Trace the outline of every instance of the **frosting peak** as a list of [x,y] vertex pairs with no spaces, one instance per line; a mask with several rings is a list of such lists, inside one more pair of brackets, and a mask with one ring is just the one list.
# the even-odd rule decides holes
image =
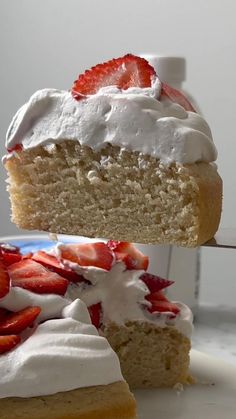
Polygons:
[[182,163],[193,163],[201,161],[210,162],[216,160],[217,156],[210,129],[203,117],[196,113],[187,111],[181,106],[166,99],[159,100],[161,85],[157,77],[151,87],[147,88],[132,87],[126,90],[121,90],[114,86],[102,87],[96,94],[87,96],[77,102],[70,92],[53,89],[44,89],[36,92],[25,105],[21,107],[13,119],[7,133],[6,147],[11,150],[18,144],[22,144],[23,149],[28,149],[41,145],[68,140],[79,141],[81,145],[86,145],[95,150],[100,150],[108,143],[116,146],[156,157],[166,164],[173,162]]

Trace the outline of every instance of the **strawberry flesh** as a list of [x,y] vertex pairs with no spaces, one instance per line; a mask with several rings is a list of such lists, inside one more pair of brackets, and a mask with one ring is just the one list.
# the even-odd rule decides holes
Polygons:
[[149,258],[141,253],[132,243],[115,241],[111,240],[107,244],[110,249],[114,251],[116,258],[117,261],[121,261],[126,264],[127,269],[132,270],[147,270],[149,262]]
[[165,83],[162,83],[161,98],[162,99],[167,98],[171,100],[172,102],[177,103],[183,107],[186,111],[196,112],[195,110],[188,99],[183,95],[183,93]]
[[21,256],[19,248],[6,243],[0,243],[0,253],[4,262],[6,266],[8,266],[12,264],[21,260],[22,256]]
[[88,308],[88,309],[91,319],[92,324],[97,328],[99,328],[101,324],[101,303],[98,303],[93,305],[89,307]]
[[1,320],[0,325],[0,335],[18,334],[33,324],[33,323],[40,313],[42,308],[34,306],[36,307],[28,307],[24,309],[14,313],[9,313],[5,318]]
[[52,255],[50,255],[43,251],[39,251],[32,255],[32,259],[37,262],[39,263],[48,269],[53,272],[55,272],[68,280],[76,283],[79,282],[84,281],[84,280],[83,276],[78,274],[74,271],[62,265],[62,263],[58,261],[58,259]]
[[161,277],[148,273],[144,272],[140,277],[141,280],[146,284],[149,289],[150,293],[153,293],[161,290],[168,287],[174,283],[174,281],[169,280],[161,278]]
[[174,303],[168,300],[168,299],[161,290],[150,294],[145,297],[152,305],[148,309],[149,313],[160,312],[169,312],[174,314],[175,315],[179,314],[180,310],[178,306]]
[[152,79],[156,75],[155,71],[151,65],[143,58],[130,54],[128,54],[122,57],[117,58],[101,64],[96,65],[89,70],[86,70],[84,74],[80,75],[78,79],[74,83],[72,87],[72,94],[78,101],[85,95],[95,94],[100,88],[108,86],[116,86],[120,89],[126,90],[131,87],[142,87],[140,88],[151,87]]
[[3,258],[3,256],[0,252],[0,298],[1,298],[5,297],[8,293],[10,288],[10,278],[7,270],[6,265]]
[[9,335],[5,336],[0,336],[0,354],[2,354],[9,351],[14,348],[18,343],[19,345],[20,340],[21,340],[19,336],[15,335]]
[[62,277],[55,272],[51,272],[39,263],[29,259],[25,259],[8,267],[8,271],[11,279],[11,285],[24,288],[30,291],[40,294],[54,294],[63,295],[67,292],[68,283],[67,279]]
[[105,243],[101,242],[94,243],[79,244],[63,245],[60,246],[61,258],[68,261],[75,263],[81,266],[91,266],[100,268],[108,271],[111,269],[113,262],[113,253]]

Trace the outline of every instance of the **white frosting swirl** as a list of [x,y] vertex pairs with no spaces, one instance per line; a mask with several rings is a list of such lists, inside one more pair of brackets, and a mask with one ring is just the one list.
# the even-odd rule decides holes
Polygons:
[[53,394],[78,388],[99,385],[104,385],[123,380],[117,355],[111,348],[106,339],[98,335],[96,328],[91,324],[88,312],[84,303],[80,300],[76,299],[73,303],[69,304],[62,310],[60,319],[49,320],[39,325],[33,333],[18,346],[11,351],[0,356],[0,398],[11,397],[30,397]]
[[166,164],[173,162],[181,163],[210,162],[216,160],[217,156],[210,129],[203,117],[196,113],[185,111],[183,107],[166,99],[160,101],[156,99],[160,92],[160,84],[157,79],[151,88],[130,88],[124,91],[113,86],[102,88],[95,94],[78,101],[73,98],[70,92],[53,89],[44,89],[36,92],[25,105],[21,107],[13,119],[7,133],[6,147],[11,150],[17,144],[22,144],[25,150],[34,147],[62,141],[66,139],[80,142],[81,145],[86,145],[95,150],[100,150],[108,143],[116,146],[156,157]]
[[[80,298],[85,302],[88,307],[101,301],[102,309],[102,322],[105,324],[113,322],[119,325],[123,325],[128,321],[150,322],[154,324],[158,327],[164,327],[168,326],[173,327],[190,339],[193,328],[193,318],[191,310],[184,304],[179,302],[175,302],[181,311],[177,316],[173,316],[173,313],[166,312],[160,313],[150,313],[147,309],[151,304],[145,298],[150,292],[145,283],[139,279],[144,271],[138,270],[127,270],[123,262],[118,262],[108,271],[94,267],[82,267],[74,263],[68,263],[69,266],[90,281],[91,285],[82,283],[69,285],[66,295],[67,298],[73,300],[76,298]],[[59,253],[60,245],[56,249],[57,254]]]

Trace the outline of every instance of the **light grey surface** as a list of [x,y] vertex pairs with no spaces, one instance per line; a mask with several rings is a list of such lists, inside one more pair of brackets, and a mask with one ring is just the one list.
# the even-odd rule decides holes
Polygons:
[[[103,0],[96,2],[92,0],[46,0],[0,0],[0,48],[1,52],[0,83],[1,104],[0,109],[0,154],[4,154],[4,140],[7,127],[14,113],[29,97],[36,90],[45,87],[68,89],[77,75],[86,68],[103,60],[129,52],[138,53],[154,53],[186,56],[187,62],[187,89],[195,97],[211,127],[219,155],[218,163],[220,172],[224,180],[224,209],[222,220],[222,227],[235,226],[236,191],[235,162],[236,151],[235,130],[235,99],[236,83],[235,72],[236,58],[234,53],[236,46],[236,35],[235,18],[236,4],[234,0],[200,0],[196,2],[192,0],[147,0],[141,3],[134,0],[121,0],[114,2]],[[220,280],[219,273],[225,265],[224,281],[229,290],[234,284],[234,256],[228,256],[228,251],[222,251],[219,257],[213,257],[211,249],[203,249],[202,284],[206,281],[214,282],[215,286],[212,290],[218,301],[221,297],[220,291],[217,286]],[[0,171],[0,198],[1,212],[0,235],[21,233],[9,220],[9,205],[4,183],[5,173],[1,166]],[[229,299],[233,294],[228,290]]]

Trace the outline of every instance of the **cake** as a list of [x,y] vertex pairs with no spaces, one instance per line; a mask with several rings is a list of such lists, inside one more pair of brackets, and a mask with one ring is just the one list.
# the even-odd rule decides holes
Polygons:
[[145,59],[129,54],[123,57],[100,64],[85,72],[75,81],[71,91],[44,89],[36,92],[14,117],[8,130],[6,145],[8,152],[3,161],[8,172],[8,186],[12,208],[12,219],[20,228],[93,237],[100,237],[122,241],[157,244],[173,244],[190,247],[198,246],[213,237],[219,226],[222,202],[222,182],[214,162],[217,156],[210,129],[203,117],[196,113],[192,106],[182,93],[160,81],[154,70]]
[[109,343],[119,358],[122,374],[129,385],[133,388],[171,387],[179,383],[185,384],[189,383],[189,362],[190,340],[192,329],[192,314],[189,308],[183,303],[169,301],[164,292],[166,288],[172,285],[173,281],[167,280],[147,272],[148,260],[132,243],[110,241],[106,243],[102,242],[64,244],[59,242],[49,251],[38,251],[25,257],[9,266],[8,270],[13,287],[25,287],[29,291],[33,292],[39,288],[45,292],[50,292],[50,280],[48,289],[41,276],[47,276],[47,272],[66,281],[66,285],[54,283],[54,289],[63,294],[65,299],[73,304],[78,298],[86,304],[93,324],[97,329],[100,336],[107,339]]
[[[99,335],[95,327],[91,323],[89,314],[85,304],[78,298],[72,301],[66,298],[65,293],[68,286],[68,280],[36,263],[28,256],[23,258],[17,250],[7,246],[1,246],[0,261],[0,399],[1,419],[50,419],[63,419],[67,418],[76,419],[132,419],[136,418],[135,400],[122,376],[117,355],[113,351],[105,338]],[[27,267],[30,262],[36,264],[31,272]],[[17,271],[18,283],[15,279]]]

